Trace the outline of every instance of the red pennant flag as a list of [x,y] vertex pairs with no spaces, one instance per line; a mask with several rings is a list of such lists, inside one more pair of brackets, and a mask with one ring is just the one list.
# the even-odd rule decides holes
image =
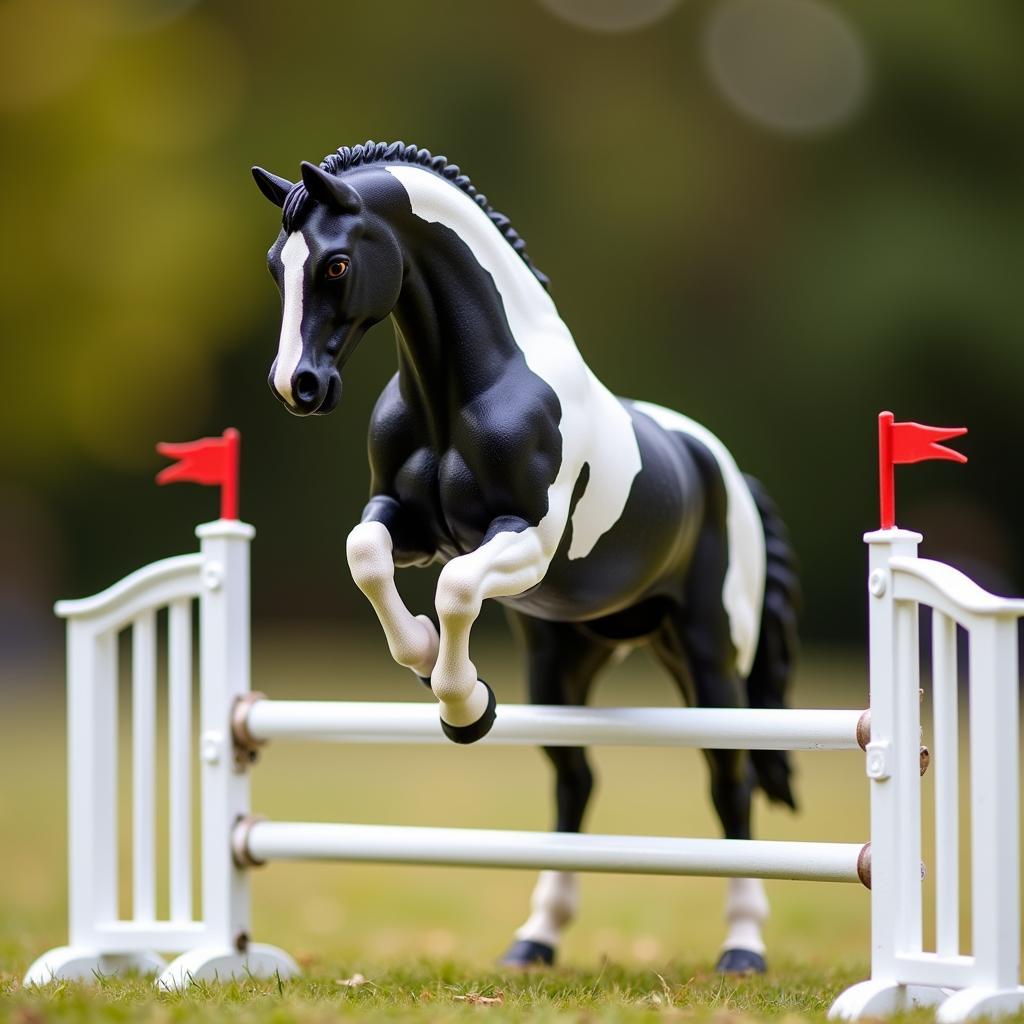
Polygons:
[[938,443],[967,433],[966,427],[948,428],[935,427],[912,422],[895,423],[893,413],[886,411],[879,414],[879,453],[881,529],[892,529],[895,523],[894,466],[929,460],[946,460],[965,463],[968,456]]
[[221,487],[221,519],[238,519],[238,486],[240,434],[235,428],[227,428],[220,438],[212,437],[184,443],[157,443],[157,453],[179,461],[164,468],[156,477],[157,484],[162,485],[178,482],[190,482]]

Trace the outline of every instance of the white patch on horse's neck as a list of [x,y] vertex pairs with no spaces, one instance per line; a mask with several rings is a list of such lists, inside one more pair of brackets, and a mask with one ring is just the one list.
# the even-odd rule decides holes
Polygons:
[[[469,248],[480,265],[490,273],[502,298],[513,334],[518,344],[520,339],[517,327],[544,317],[558,317],[557,311],[551,298],[522,259],[505,240],[484,211],[465,193],[433,172],[412,165],[385,165],[385,169],[399,180],[408,193],[413,213],[429,223],[440,223],[452,230]],[[574,342],[566,329],[564,338],[575,349]]]
[[282,249],[281,256],[284,269],[284,297],[280,339],[274,378],[274,388],[289,404],[293,403],[291,383],[302,355],[302,334],[304,267],[309,254],[309,249],[301,230],[291,234]]
[[589,465],[589,480],[572,516],[572,538],[568,554],[569,559],[586,557],[600,538],[622,517],[634,478],[641,468],[639,448],[628,412],[587,367],[548,293],[480,207],[467,194],[434,173],[411,165],[386,165],[385,169],[402,184],[409,196],[412,212],[425,221],[444,225],[458,235],[483,269],[489,273],[502,300],[509,329],[530,370],[551,387],[558,398],[563,413],[559,426],[563,444],[559,482],[565,473],[575,480],[585,463]]

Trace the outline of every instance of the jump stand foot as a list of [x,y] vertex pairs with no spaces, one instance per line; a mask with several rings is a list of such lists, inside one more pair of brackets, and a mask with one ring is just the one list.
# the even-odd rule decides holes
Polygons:
[[1006,989],[996,989],[980,987],[970,987],[956,992],[943,1002],[936,1015],[937,1024],[949,1024],[986,1017],[995,1017],[1020,1013],[1024,1005],[1024,988]]
[[232,948],[202,948],[189,951],[176,958],[159,976],[156,983],[159,988],[170,991],[176,991],[184,989],[194,982],[207,981],[227,981],[252,977],[264,978],[277,976],[284,980],[300,973],[296,962],[281,949],[270,945],[253,943],[244,954]]
[[828,1015],[829,1019],[853,1021],[865,1018],[881,1017],[906,1010],[938,1005],[948,998],[948,991],[937,987],[903,985],[879,981],[866,981],[857,984],[841,993],[830,1009]]
[[53,949],[38,958],[30,967],[23,981],[25,986],[42,986],[58,980],[94,981],[106,976],[132,973],[151,975],[164,971],[167,965],[163,958],[149,951],[118,954],[102,953],[84,947],[66,946]]

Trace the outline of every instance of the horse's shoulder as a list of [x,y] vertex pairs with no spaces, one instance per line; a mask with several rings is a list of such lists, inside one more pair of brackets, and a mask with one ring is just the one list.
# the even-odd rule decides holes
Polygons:
[[396,372],[382,390],[375,403],[370,418],[371,427],[378,424],[383,427],[394,424],[402,419],[408,417],[408,407],[402,395],[399,380],[399,376]]
[[368,448],[371,467],[375,480],[391,479],[424,446],[418,432],[415,419],[401,392],[397,373],[385,387],[378,398],[371,415],[368,433]]
[[464,405],[460,412],[461,425],[493,449],[519,448],[528,444],[544,446],[546,437],[557,435],[561,412],[557,394],[543,381],[531,373],[503,375],[482,392]]
[[411,411],[402,394],[396,374],[383,389],[374,406],[369,423],[369,442],[371,450],[382,446],[390,447],[398,443],[411,443],[415,434],[415,426]]

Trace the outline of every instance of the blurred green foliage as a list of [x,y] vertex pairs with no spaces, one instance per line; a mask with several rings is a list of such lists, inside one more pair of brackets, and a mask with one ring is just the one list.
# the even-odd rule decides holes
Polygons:
[[156,492],[154,441],[182,440],[237,424],[244,436],[243,514],[260,528],[254,576],[257,615],[309,619],[348,617],[376,629],[345,571],[342,542],[366,495],[365,425],[373,400],[394,367],[390,329],[376,328],[348,367],[343,405],[332,417],[301,422],[284,414],[264,382],[276,346],[278,299],[263,264],[279,218],[248,180],[252,162],[293,177],[300,161],[367,138],[411,141],[457,160],[523,234],[586,358],[613,390],[681,409],[714,429],[778,499],[804,562],[809,638],[858,642],[862,631],[862,532],[876,523],[874,418],[881,407],[924,422],[969,424],[969,466],[927,465],[899,473],[899,522],[926,532],[926,551],[963,563],[994,588],[1019,589],[1024,577],[1014,453],[1024,439],[1018,392],[1024,366],[1024,316],[1016,285],[1024,257],[1024,81],[1019,70],[1024,8],[1009,0],[973,7],[951,0],[905,5],[876,0],[828,5],[862,46],[869,75],[863,103],[831,131],[788,136],[742,116],[717,88],[702,51],[719,0],[683,2],[655,25],[629,33],[591,32],[556,17],[539,2],[230,3],[225,0],[6,0],[0,7],[0,103],[5,237],[0,322],[4,359],[0,504],[0,607],[9,649],[55,598],[93,591],[147,560],[190,547],[190,524],[215,514],[213,496],[189,487]]

